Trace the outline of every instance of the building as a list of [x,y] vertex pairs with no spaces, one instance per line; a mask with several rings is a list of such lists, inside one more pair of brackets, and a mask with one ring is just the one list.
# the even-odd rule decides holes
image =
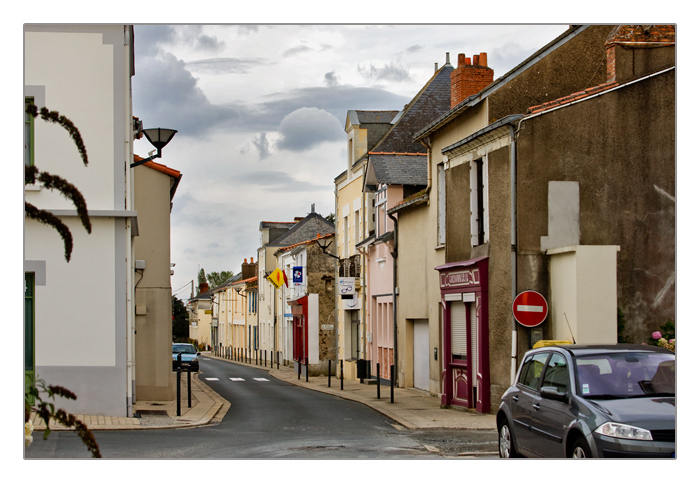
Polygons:
[[[338,360],[344,360],[344,377],[355,378],[357,373],[356,364],[357,359],[367,360],[366,347],[367,335],[366,316],[367,298],[364,266],[366,262],[356,246],[368,237],[373,228],[373,218],[374,212],[371,197],[363,192],[363,180],[367,163],[369,150],[378,143],[390,128],[399,111],[368,111],[350,110],[347,115],[345,129],[348,141],[348,158],[347,169],[335,178],[335,186],[336,254],[340,258],[336,284],[339,291],[341,286],[347,287],[350,292],[344,295],[338,292],[336,302],[338,326]],[[338,367],[336,374],[341,374]]]
[[213,307],[211,293],[207,286],[207,290],[201,291],[188,301],[187,307],[190,323],[189,334],[189,339],[201,350],[210,350],[212,347],[212,336],[215,332],[216,326],[212,323]]
[[[336,258],[333,253],[333,240],[335,233],[319,234],[312,238],[280,249],[276,252],[280,269],[286,271],[288,284],[280,287],[281,302],[285,308],[285,328],[284,349],[285,361],[293,363],[295,368],[302,377],[309,375],[327,375],[335,370],[337,359],[337,326],[335,316],[335,284]],[[326,231],[334,229],[329,222]],[[317,216],[313,212],[310,216]]]
[[[503,390],[512,382],[519,357],[538,340],[552,338],[580,342],[616,342],[620,336],[635,336],[656,327],[674,315],[675,251],[666,238],[675,234],[675,140],[674,37],[668,26],[574,26],[507,74],[463,99],[458,94],[450,111],[423,129],[415,138],[430,145],[429,162],[437,186],[430,196],[436,237],[444,252],[444,261],[433,266],[439,282],[429,289],[435,298],[442,339],[441,405],[471,407],[485,413],[494,409]],[[549,303],[549,315],[543,324],[532,327],[516,322],[513,305],[516,296],[527,289],[541,293]],[[399,214],[401,228],[419,221],[419,209]],[[461,58],[453,76],[468,75],[471,63]],[[624,334],[618,334],[618,309],[626,316],[629,325]],[[484,66],[485,55],[474,56],[474,64]]]
[[[172,306],[170,240],[170,217],[173,198],[182,177],[180,172],[154,161],[150,161],[134,168],[134,205],[138,214],[139,229],[138,236],[134,238],[134,249],[136,280],[135,285],[135,358],[136,400],[171,400],[175,395],[171,376],[172,330]],[[140,156],[135,156],[135,161],[141,161]]]
[[369,236],[356,246],[366,259],[367,327],[367,357],[371,362],[372,370],[379,365],[379,377],[389,380],[391,365],[395,368],[398,385],[429,390],[430,350],[429,324],[427,318],[413,319],[398,319],[397,314],[397,287],[399,247],[396,242],[398,229],[396,217],[388,211],[398,204],[425,197],[428,181],[427,146],[413,140],[413,135],[430,122],[449,110],[451,99],[451,74],[453,70],[448,57],[444,66],[438,69],[423,87],[395,118],[390,129],[369,152],[363,183],[363,192],[369,194],[374,211]]
[[57,192],[34,185],[25,186],[25,201],[56,216],[71,230],[74,244],[70,262],[65,261],[61,239],[54,229],[25,217],[24,246],[25,294],[25,374],[69,389],[77,395],[76,401],[63,400],[55,402],[71,413],[90,415],[131,416],[137,381],[135,363],[136,352],[134,334],[136,326],[134,300],[136,270],[133,238],[138,235],[137,214],[134,198],[133,141],[136,134],[131,107],[131,78],[134,74],[133,27],[124,25],[24,25],[24,101],[65,115],[79,129],[88,152],[89,164],[84,166],[70,136],[66,131],[39,118],[25,120],[25,164],[62,177],[75,185],[85,198],[92,228],[88,235],[78,220],[74,206]]

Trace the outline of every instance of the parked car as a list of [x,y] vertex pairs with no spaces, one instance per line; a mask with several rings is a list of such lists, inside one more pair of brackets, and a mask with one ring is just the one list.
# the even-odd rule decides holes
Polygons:
[[504,458],[521,456],[553,458],[622,457],[675,457],[675,353],[656,346],[619,344],[615,345],[568,345],[544,347],[528,351],[522,360],[515,383],[503,393],[497,416],[500,456]]
[[199,361],[198,357],[201,353],[197,351],[192,344],[182,343],[172,343],[172,356],[173,370],[177,370],[177,362],[178,354],[182,354],[181,361],[181,369],[186,370],[189,366],[192,372],[199,372]]

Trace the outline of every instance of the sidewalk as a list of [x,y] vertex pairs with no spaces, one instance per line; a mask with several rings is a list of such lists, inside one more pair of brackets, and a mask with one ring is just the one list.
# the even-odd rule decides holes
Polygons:
[[[278,369],[228,360],[232,364],[248,365],[268,370],[270,376],[295,385],[362,403],[409,429],[421,429],[436,428],[496,430],[495,415],[478,413],[472,410],[442,409],[438,398],[416,389],[394,388],[394,403],[391,402],[390,386],[380,386],[380,399],[377,398],[377,386],[344,379],[342,391],[340,386],[341,381],[335,377],[331,377],[331,387],[328,387],[328,376],[310,377],[307,383],[304,375],[300,378],[293,368],[282,366]],[[231,405],[199,379],[198,375],[192,375],[192,407],[188,409],[186,374],[182,374],[181,415],[176,416],[176,401],[160,401],[136,402],[133,412],[141,417],[76,416],[93,431],[114,430],[157,429],[201,426],[221,421]],[[207,353],[202,353],[203,358],[226,360]],[[36,431],[43,429],[43,423],[34,422]],[[51,424],[52,430],[66,430]]]

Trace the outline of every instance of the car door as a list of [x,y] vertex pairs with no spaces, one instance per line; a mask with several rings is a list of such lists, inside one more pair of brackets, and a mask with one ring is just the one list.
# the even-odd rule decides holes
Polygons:
[[565,400],[560,400],[549,397],[542,397],[540,392],[537,397],[533,398],[533,413],[531,424],[533,446],[539,456],[551,458],[562,458],[566,456],[564,445],[565,433],[573,418],[570,404],[571,384],[569,365],[565,356],[557,352],[553,352],[546,365],[539,390],[545,387],[554,387],[559,394],[567,394]]
[[550,353],[549,351],[535,353],[524,361],[517,384],[518,391],[514,392],[510,397],[509,403],[513,420],[513,430],[519,446],[522,451],[534,454],[538,454],[534,447],[533,436],[531,428],[534,411],[534,404],[539,398],[537,391],[539,386],[539,382]]

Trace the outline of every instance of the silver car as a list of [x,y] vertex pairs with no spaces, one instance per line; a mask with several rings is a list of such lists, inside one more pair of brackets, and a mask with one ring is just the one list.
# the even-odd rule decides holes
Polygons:
[[497,416],[500,456],[504,458],[520,456],[554,458],[575,457],[641,458],[664,457],[675,458],[675,353],[655,346],[618,344],[603,346],[568,345],[544,347],[527,352],[523,359],[515,382],[502,396]]

